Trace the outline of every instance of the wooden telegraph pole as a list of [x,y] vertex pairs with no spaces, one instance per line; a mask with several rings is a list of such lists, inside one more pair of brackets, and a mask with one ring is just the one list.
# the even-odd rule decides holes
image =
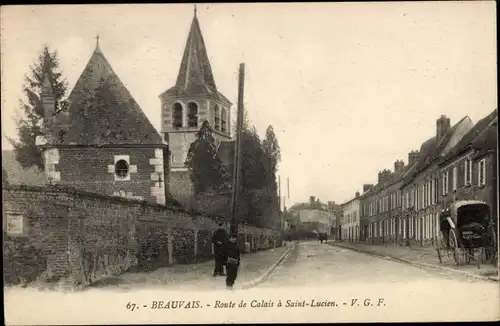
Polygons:
[[279,210],[278,210],[280,222],[280,233],[283,229],[283,216],[281,206],[281,179],[279,174],[278,177],[278,200]]
[[244,86],[245,68],[245,64],[241,62],[239,69],[238,92],[237,115],[236,135],[234,153],[233,181],[232,192],[231,224],[230,229],[233,232],[238,232],[238,221],[236,215],[236,208],[238,199],[239,191],[240,180],[241,154],[241,138],[243,125],[244,107],[243,103],[244,97]]

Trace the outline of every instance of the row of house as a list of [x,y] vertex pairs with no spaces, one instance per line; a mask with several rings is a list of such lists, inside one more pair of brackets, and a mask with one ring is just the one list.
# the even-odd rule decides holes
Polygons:
[[486,201],[491,208],[492,219],[497,222],[497,135],[498,111],[496,109],[474,125],[469,117],[465,117],[451,127],[450,118],[443,115],[436,120],[436,134],[421,144],[421,149],[410,151],[407,164],[400,160],[395,161],[393,171],[386,169],[379,172],[377,184],[365,184],[361,195],[357,195],[342,205],[344,214],[341,218],[339,235],[340,239],[350,241],[361,241],[373,244],[394,243],[409,245],[432,246],[436,244],[439,235],[438,220],[439,215],[453,201],[470,199]]

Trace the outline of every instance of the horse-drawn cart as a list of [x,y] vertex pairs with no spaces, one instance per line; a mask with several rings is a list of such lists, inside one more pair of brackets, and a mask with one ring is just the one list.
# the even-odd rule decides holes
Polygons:
[[445,210],[439,216],[440,239],[437,251],[438,257],[441,264],[443,263],[443,256],[452,257],[457,265],[469,264],[472,260],[476,262],[479,269],[481,263],[495,263],[497,252],[495,224],[491,219],[490,208],[484,201],[462,200],[454,202]]

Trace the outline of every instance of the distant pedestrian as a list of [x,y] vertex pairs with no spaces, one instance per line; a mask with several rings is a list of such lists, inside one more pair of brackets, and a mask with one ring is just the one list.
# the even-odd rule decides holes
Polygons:
[[223,222],[219,222],[218,225],[219,226],[215,231],[212,237],[212,241],[214,250],[215,266],[213,274],[214,277],[219,276],[227,276],[224,272],[224,266],[226,259],[226,248],[228,241],[228,234],[225,228]]
[[237,241],[237,232],[231,232],[228,243],[226,248],[227,258],[226,273],[227,271],[226,283],[227,289],[232,289],[238,274],[238,270],[240,263],[240,252]]

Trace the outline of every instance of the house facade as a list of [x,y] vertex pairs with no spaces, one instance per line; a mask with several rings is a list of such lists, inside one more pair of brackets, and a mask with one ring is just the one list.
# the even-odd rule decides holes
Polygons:
[[400,226],[401,206],[401,195],[399,190],[403,174],[407,168],[402,160],[397,160],[394,164],[394,172],[391,172],[388,168],[378,173],[378,183],[363,195],[361,202],[362,218],[362,240],[368,243],[374,244],[395,242],[398,238],[398,230]]
[[335,201],[328,201],[327,206],[327,208],[330,214],[331,224],[331,228],[330,233],[333,237],[333,239],[338,240],[340,240],[342,235],[341,223],[342,219],[343,212],[341,206],[341,205],[335,203]]
[[436,120],[436,135],[423,143],[418,153],[415,158],[416,161],[415,166],[403,179],[400,187],[403,205],[402,215],[404,220],[404,234],[410,244],[423,246],[436,244],[438,235],[438,216],[440,212],[440,202],[439,191],[440,173],[439,162],[440,158],[446,156],[470,130],[473,126],[472,121],[467,116],[462,119],[451,128],[450,119],[443,115]]
[[360,205],[359,203],[360,209],[360,241],[368,241],[368,227],[370,215],[370,200],[371,192],[374,186],[373,184],[363,184],[363,192],[359,198]]
[[342,212],[343,212],[341,220],[342,236],[344,237],[340,240],[346,240],[350,242],[355,242],[359,241],[360,237],[360,193],[356,191],[355,197],[342,204],[341,203]]
[[479,200],[487,202],[490,206],[493,219],[497,220],[496,178],[497,132],[498,114],[497,110],[495,110],[477,123],[448,154],[442,158],[439,164],[440,173],[439,176],[439,193],[441,204],[441,209],[446,209],[454,200]]

